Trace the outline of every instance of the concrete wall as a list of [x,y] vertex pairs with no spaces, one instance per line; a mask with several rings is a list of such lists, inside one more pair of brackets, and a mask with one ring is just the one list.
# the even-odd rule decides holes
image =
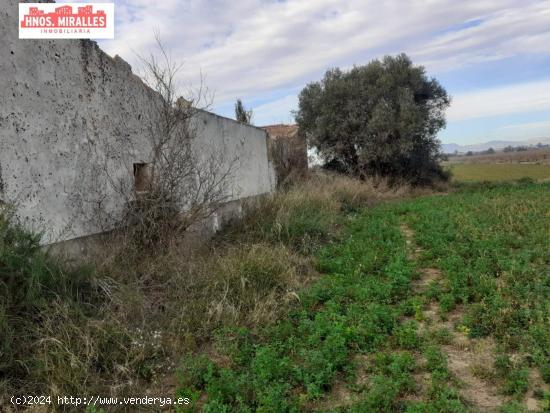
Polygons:
[[[97,174],[98,162],[106,162],[117,178],[131,186],[133,163],[150,162],[149,125],[156,120],[150,110],[160,98],[132,73],[130,66],[119,57],[112,58],[100,50],[94,42],[75,40],[19,40],[17,30],[18,0],[4,0],[0,12],[0,132],[0,200],[15,202],[19,218],[30,228],[44,231],[46,244],[99,233],[105,229],[95,224],[90,215],[99,202],[104,211],[115,213],[121,210],[123,200]],[[274,175],[267,156],[267,137],[264,131],[206,112],[198,113],[195,123],[199,136],[194,145],[198,156],[208,157],[209,151],[220,151],[227,154],[228,159],[238,158],[238,168],[226,188],[233,200],[273,191]]]

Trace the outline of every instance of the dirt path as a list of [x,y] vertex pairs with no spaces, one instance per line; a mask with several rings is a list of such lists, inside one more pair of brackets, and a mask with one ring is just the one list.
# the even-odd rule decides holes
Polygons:
[[[494,412],[506,400],[503,396],[498,394],[498,389],[489,379],[489,370],[493,364],[494,343],[491,338],[479,339],[471,339],[456,329],[463,315],[462,309],[458,307],[443,319],[440,315],[438,304],[432,300],[426,303],[426,307],[423,311],[423,320],[419,322],[419,330],[430,334],[438,330],[445,329],[449,331],[450,337],[448,344],[441,345],[441,349],[447,357],[448,367],[452,374],[459,382],[461,395],[466,400],[477,410],[481,412]],[[441,270],[434,268],[419,268],[420,278],[413,283],[413,291],[419,295],[423,295],[430,284],[444,282]],[[424,251],[414,243],[414,230],[402,223],[401,229],[406,241],[409,259],[416,261]],[[423,382],[425,377],[421,377]]]

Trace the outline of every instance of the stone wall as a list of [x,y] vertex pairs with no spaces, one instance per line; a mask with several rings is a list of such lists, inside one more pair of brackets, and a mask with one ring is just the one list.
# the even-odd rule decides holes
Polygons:
[[[160,97],[145,85],[124,60],[117,56],[113,58],[102,51],[95,42],[84,40],[19,40],[17,31],[18,9],[17,0],[4,0],[0,14],[0,144],[0,201],[15,203],[18,217],[31,229],[43,231],[45,243],[51,243],[95,234],[104,230],[91,221],[92,203],[100,202],[105,211],[115,212],[121,209],[123,200],[93,173],[93,163],[104,158],[116,177],[133,181],[133,164],[150,162],[149,125],[156,120],[150,110]],[[226,188],[232,201],[271,192],[275,186],[273,170],[268,160],[266,131],[206,112],[200,112],[194,122],[199,135],[194,145],[198,156],[207,157],[210,150],[226,153],[228,159],[238,158],[238,166]],[[112,151],[101,142],[110,142],[117,151]]]

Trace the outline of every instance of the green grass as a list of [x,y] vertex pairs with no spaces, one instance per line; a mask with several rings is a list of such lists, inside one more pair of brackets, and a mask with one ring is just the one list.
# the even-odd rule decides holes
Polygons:
[[[476,410],[460,397],[460,387],[454,384],[441,343],[449,341],[449,333],[443,330],[433,335],[420,334],[415,319],[422,319],[422,307],[432,298],[445,313],[459,304],[464,312],[459,329],[473,337],[492,336],[498,344],[494,373],[502,395],[520,400],[529,386],[528,371],[534,367],[547,375],[550,358],[550,236],[550,184],[521,183],[470,187],[446,196],[426,197],[404,202],[388,204],[350,215],[341,236],[317,252],[318,268],[325,275],[300,294],[300,303],[286,318],[253,333],[245,328],[222,330],[215,344],[219,355],[217,363],[203,356],[186,358],[181,367],[179,393],[192,396],[197,402],[193,408],[207,412],[297,412],[301,411],[360,412],[467,412]],[[439,267],[443,273],[442,283],[419,294],[411,288],[419,266]],[[415,232],[415,242],[425,250],[416,263],[408,259],[405,240],[400,230],[401,223],[407,223]],[[333,399],[332,389],[339,382],[352,394],[346,402]],[[426,389],[420,389],[413,374],[425,372],[429,377]],[[334,406],[323,410],[323,401],[331,401]],[[367,380],[357,381],[360,374],[366,374]],[[506,360],[511,353],[516,354],[513,362]],[[502,409],[512,409],[513,403]]]
[[451,164],[450,169],[453,175],[453,180],[460,182],[487,181],[503,181],[518,180],[522,178],[530,178],[534,180],[543,180],[550,179],[550,164],[521,164],[515,163],[499,164],[481,163],[477,164],[469,163]]

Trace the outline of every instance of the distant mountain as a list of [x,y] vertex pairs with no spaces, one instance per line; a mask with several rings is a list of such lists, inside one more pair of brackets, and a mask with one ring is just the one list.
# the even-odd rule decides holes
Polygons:
[[476,152],[483,151],[492,148],[496,150],[502,149],[508,146],[533,146],[539,143],[550,144],[550,138],[546,137],[545,139],[541,137],[522,141],[513,141],[495,140],[482,143],[467,145],[460,145],[455,143],[445,144],[441,144],[443,153],[447,153],[450,154],[456,151],[460,153],[465,153],[469,151]]

